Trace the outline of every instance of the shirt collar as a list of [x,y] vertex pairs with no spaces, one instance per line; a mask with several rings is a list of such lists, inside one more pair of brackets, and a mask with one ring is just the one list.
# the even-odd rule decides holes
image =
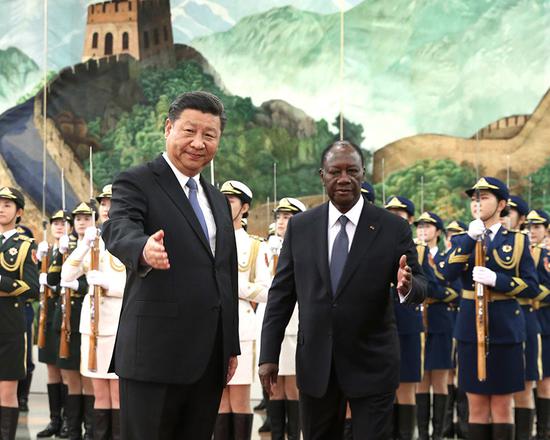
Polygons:
[[492,240],[493,239],[495,238],[502,225],[501,224],[500,222],[497,222],[489,228],[488,228],[491,232],[490,236]]
[[5,242],[15,234],[17,233],[17,232],[16,228],[9,230],[2,233],[2,234],[4,238],[2,242],[3,243]]
[[439,248],[436,246],[435,246],[431,248],[430,247],[429,251],[433,258],[439,251]]
[[328,224],[330,229],[337,222],[342,215],[345,215],[352,224],[357,227],[363,208],[364,203],[364,199],[361,195],[358,200],[354,206],[350,210],[344,214],[339,211],[334,204],[330,200],[329,203]]
[[[162,156],[168,164],[172,170],[180,184],[183,188],[185,188],[188,181],[191,177],[187,176],[184,174],[178,169],[176,167],[171,161],[168,156],[166,152],[162,152]],[[200,175],[197,175],[193,177],[197,183],[199,189],[200,187]]]

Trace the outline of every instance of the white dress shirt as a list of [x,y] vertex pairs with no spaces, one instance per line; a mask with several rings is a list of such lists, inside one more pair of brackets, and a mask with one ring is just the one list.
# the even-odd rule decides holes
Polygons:
[[[198,189],[197,194],[198,201],[206,222],[209,236],[209,242],[212,253],[215,254],[216,238],[216,225],[213,214],[203,187],[200,182],[200,175],[192,177],[196,181]],[[190,178],[179,171],[170,160],[166,152],[165,151],[162,155],[174,173],[176,177],[187,197],[189,197],[189,189],[186,184]]]
[[492,231],[488,234],[490,239],[492,241],[493,241],[502,225],[500,224],[502,223],[498,222],[494,224],[489,228],[488,227],[488,231]]
[[354,206],[349,211],[344,214],[340,212],[331,201],[329,202],[328,223],[328,260],[330,266],[332,250],[335,239],[341,228],[341,225],[339,219],[343,214],[349,219],[346,225],[346,231],[348,238],[348,253],[351,248],[356,229],[360,218],[364,203],[364,198],[361,196]]
[[10,237],[17,233],[17,229],[15,228],[1,233],[3,236],[4,237],[1,243],[2,244],[6,242]]

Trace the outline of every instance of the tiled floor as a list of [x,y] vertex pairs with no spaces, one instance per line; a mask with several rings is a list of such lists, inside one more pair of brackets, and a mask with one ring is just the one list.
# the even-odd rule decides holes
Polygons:
[[[47,398],[47,394],[31,393],[29,405],[30,409],[29,413],[20,413],[19,422],[16,439],[19,440],[32,440],[36,439],[36,433],[43,429],[49,423],[49,414]],[[255,440],[268,440],[271,436],[259,436],[257,432],[258,428],[263,422],[262,417],[255,413],[254,420],[253,434],[252,438]],[[257,404],[257,401],[253,401],[253,406]]]

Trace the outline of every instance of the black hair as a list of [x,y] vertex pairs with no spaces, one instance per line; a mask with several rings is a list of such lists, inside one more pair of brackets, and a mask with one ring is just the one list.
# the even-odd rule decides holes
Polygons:
[[334,148],[338,146],[351,146],[360,157],[362,168],[364,165],[364,156],[362,151],[360,147],[355,144],[351,142],[346,140],[336,141],[328,145],[322,152],[321,157],[320,167],[324,169],[326,158],[329,152]]
[[215,95],[204,91],[203,91],[193,91],[184,93],[175,98],[170,105],[168,113],[168,118],[172,122],[178,119],[182,112],[187,109],[191,109],[218,116],[220,120],[221,131],[223,132],[227,119],[222,101]]

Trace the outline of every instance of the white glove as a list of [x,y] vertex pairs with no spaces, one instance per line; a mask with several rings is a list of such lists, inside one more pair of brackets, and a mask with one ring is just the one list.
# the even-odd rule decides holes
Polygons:
[[475,266],[473,269],[472,277],[475,282],[480,283],[486,286],[493,287],[496,285],[497,273],[488,268],[480,266]]
[[269,237],[267,245],[273,255],[279,255],[282,247],[282,239],[277,236],[273,235]]
[[92,247],[91,246],[94,241],[98,236],[98,229],[93,226],[89,226],[91,227],[87,227],[84,234],[83,241],[88,247]]
[[47,280],[47,273],[40,273],[39,276],[39,284],[42,285],[52,287],[48,285]]
[[68,253],[67,252],[69,248],[69,244],[70,240],[68,235],[64,234],[59,240],[59,252],[62,254]]
[[43,241],[38,244],[37,249],[36,256],[38,260],[38,261],[42,261],[42,260],[48,253],[49,247],[49,243],[48,245],[47,241]]
[[60,283],[61,287],[66,288],[68,288],[72,290],[78,290],[79,284],[78,280],[68,281],[66,281],[62,279]]
[[484,224],[482,220],[480,219],[476,219],[470,223],[468,231],[468,235],[474,240],[476,240],[476,241],[482,236],[486,229]]
[[107,274],[103,272],[96,270],[90,270],[86,276],[89,285],[99,286],[106,290],[109,290],[109,280]]

